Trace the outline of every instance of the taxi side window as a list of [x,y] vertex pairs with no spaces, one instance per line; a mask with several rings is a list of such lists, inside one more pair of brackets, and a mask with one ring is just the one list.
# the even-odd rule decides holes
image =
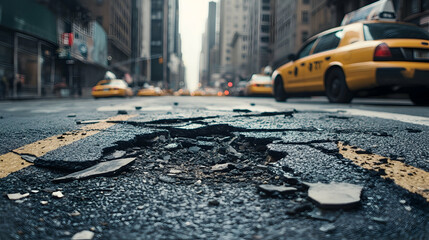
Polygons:
[[316,39],[310,42],[302,48],[301,49],[297,55],[297,59],[300,59],[304,57],[308,56],[316,40]]
[[338,46],[343,35],[343,31],[342,30],[327,34],[321,37],[320,38],[313,52],[313,54],[322,52],[334,49]]

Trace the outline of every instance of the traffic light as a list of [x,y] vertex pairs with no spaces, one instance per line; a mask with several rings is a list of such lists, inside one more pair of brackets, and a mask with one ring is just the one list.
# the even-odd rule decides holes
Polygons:
[[159,59],[158,58],[159,64],[163,64],[163,58],[161,57]]
[[229,88],[233,87],[233,83],[232,82],[228,82],[228,87],[231,87]]

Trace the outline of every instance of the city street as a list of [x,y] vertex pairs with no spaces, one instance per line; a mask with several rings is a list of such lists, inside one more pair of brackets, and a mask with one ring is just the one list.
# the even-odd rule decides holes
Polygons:
[[267,239],[429,239],[429,107],[416,107],[407,99],[354,99],[351,104],[330,104],[326,97],[288,99],[286,103],[275,102],[273,98],[221,97],[165,97],[144,97],[93,99],[50,99],[0,102],[0,239]]

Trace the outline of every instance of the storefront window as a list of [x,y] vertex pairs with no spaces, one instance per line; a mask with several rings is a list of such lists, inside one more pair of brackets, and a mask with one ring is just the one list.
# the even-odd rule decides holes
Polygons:
[[422,6],[423,10],[429,10],[429,0],[422,0]]
[[419,13],[420,9],[419,2],[420,4],[420,0],[410,0],[412,1],[407,1],[408,6],[409,5],[407,9],[408,9],[408,13],[411,14]]
[[18,36],[18,71],[15,77],[15,81],[16,91],[19,96],[34,96],[38,94],[38,83],[37,79],[38,75],[37,40],[35,39]]
[[54,53],[52,48],[48,46],[44,45],[42,45],[41,50],[42,55],[41,62],[41,67],[42,89],[42,95],[44,96],[53,94],[54,88],[53,89],[54,84],[53,67],[54,67],[53,54]]

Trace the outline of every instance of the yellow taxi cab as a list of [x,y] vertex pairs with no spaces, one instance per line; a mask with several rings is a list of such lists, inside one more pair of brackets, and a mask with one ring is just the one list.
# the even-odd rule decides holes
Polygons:
[[155,87],[151,86],[151,87],[144,88],[139,90],[137,94],[137,96],[161,96],[163,95],[163,91],[158,87]]
[[97,83],[97,85],[92,88],[92,95],[94,98],[109,97],[116,97],[118,96],[122,97],[133,96],[133,92],[132,90],[124,80],[120,79],[113,79],[109,80],[102,80]]
[[204,90],[202,89],[198,89],[194,91],[191,93],[191,96],[205,96],[206,94]]
[[251,78],[247,84],[246,89],[245,91],[247,96],[256,95],[272,95],[273,91],[271,77],[266,75],[258,74],[253,74]]
[[174,92],[173,95],[176,96],[191,96],[190,91],[186,89],[179,89],[179,90]]
[[407,92],[414,105],[429,105],[429,33],[425,30],[411,24],[388,21],[372,20],[356,22],[325,31],[309,39],[303,46],[296,55],[289,55],[290,62],[279,67],[272,75],[274,88],[273,93],[276,101],[285,101],[288,97],[300,95],[311,95],[326,94],[330,102],[337,103],[349,103],[357,93],[370,92],[377,94],[395,91]]

